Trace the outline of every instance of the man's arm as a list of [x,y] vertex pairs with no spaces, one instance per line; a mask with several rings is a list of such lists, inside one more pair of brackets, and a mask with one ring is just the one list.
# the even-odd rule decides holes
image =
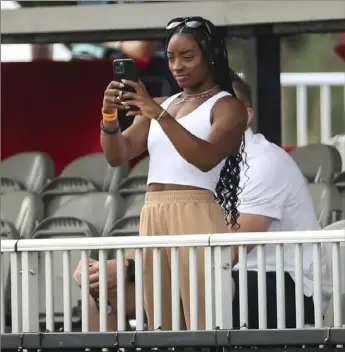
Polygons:
[[[254,232],[267,232],[272,221],[272,218],[266,216],[251,214],[242,213],[239,218],[238,222],[240,226],[239,230],[237,232],[245,233]],[[235,247],[233,255],[233,265],[237,264],[239,259],[238,256],[238,247]],[[254,245],[247,245],[247,251],[249,252],[256,246]],[[231,231],[230,226],[229,229]]]
[[[240,227],[235,233],[244,233],[255,232],[259,233],[268,231],[273,220],[281,220],[283,214],[285,203],[289,190],[289,185],[284,179],[280,172],[280,163],[275,156],[263,151],[261,155],[251,158],[249,154],[247,155],[250,159],[248,163],[249,167],[246,171],[242,185],[243,190],[239,197],[240,203],[238,207],[240,215],[238,220]],[[233,264],[238,263],[238,248],[235,247]],[[249,253],[256,245],[246,246]]]

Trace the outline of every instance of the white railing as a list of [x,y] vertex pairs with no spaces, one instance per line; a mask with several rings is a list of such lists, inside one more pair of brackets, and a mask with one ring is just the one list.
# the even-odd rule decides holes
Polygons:
[[[259,329],[266,329],[266,270],[265,245],[276,245],[277,303],[277,325],[279,329],[285,328],[284,261],[284,245],[292,244],[294,248],[294,263],[296,311],[296,328],[304,328],[303,247],[307,245],[313,247],[313,267],[315,328],[323,327],[321,253],[321,246],[330,245],[333,288],[333,311],[334,317],[332,326],[341,327],[345,322],[342,316],[342,294],[345,275],[344,269],[345,258],[340,256],[341,250],[345,244],[344,230],[326,231],[251,233],[233,236],[226,234],[175,236],[84,238],[15,240],[1,240],[1,267],[3,272],[1,283],[1,328],[4,333],[5,312],[9,303],[12,312],[11,329],[12,333],[39,331],[39,322],[45,320],[47,330],[54,331],[56,319],[61,319],[64,331],[72,331],[73,313],[72,308],[81,297],[82,332],[88,332],[89,302],[88,261],[90,251],[97,251],[99,260],[100,284],[99,294],[100,306],[100,331],[107,331],[107,289],[106,284],[108,251],[114,251],[117,262],[117,321],[119,330],[126,330],[126,318],[125,271],[124,258],[126,249],[135,249],[136,258],[135,265],[136,278],[135,283],[136,325],[137,330],[144,330],[143,281],[143,250],[153,248],[154,272],[154,328],[161,325],[163,300],[161,296],[162,283],[160,263],[160,251],[164,248],[171,248],[171,268],[172,324],[173,330],[179,330],[180,312],[179,271],[179,248],[188,247],[190,268],[190,320],[191,330],[197,330],[198,313],[197,248],[204,247],[206,329],[210,330],[217,326],[221,328],[232,328],[232,304],[233,282],[231,276],[232,250],[233,246],[239,246],[239,267],[240,323],[242,327],[248,320],[248,308],[247,295],[240,292],[247,292],[247,255],[246,246],[253,244],[257,245],[259,321]],[[73,283],[72,273],[80,259],[82,277],[81,290]],[[9,266],[11,270],[7,281],[6,276]],[[13,293],[8,296],[9,284]]]
[[320,87],[320,103],[321,117],[320,121],[321,127],[321,143],[328,144],[330,139],[332,136],[332,118],[331,114],[332,98],[331,87],[342,86],[344,87],[344,99],[343,116],[345,120],[345,73],[338,72],[320,73],[281,73],[281,83],[282,87],[296,87],[297,101],[297,146],[303,146],[308,144],[308,114],[307,91],[308,87],[315,86]]

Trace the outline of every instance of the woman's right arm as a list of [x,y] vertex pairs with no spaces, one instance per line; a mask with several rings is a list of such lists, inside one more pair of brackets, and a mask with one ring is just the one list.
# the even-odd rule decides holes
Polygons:
[[[121,132],[114,135],[110,135],[101,131],[101,143],[104,155],[111,166],[116,166],[124,164],[130,160],[143,153],[147,147],[147,139],[149,127],[149,120],[142,116],[139,115],[135,117],[133,124],[122,133]],[[114,131],[118,126],[118,120],[113,121],[103,121],[103,125],[106,130]]]
[[[101,131],[101,145],[105,156],[108,162],[112,166],[116,166],[124,164],[130,160],[142,154],[147,148],[147,141],[150,123],[150,120],[138,114],[134,119],[133,124],[122,133],[111,134],[107,134]],[[118,98],[119,92],[122,87],[122,83],[116,82],[111,82],[106,89],[104,96],[102,112],[109,114],[115,113],[118,110],[124,110],[124,107]],[[118,128],[119,121],[117,119],[114,121],[107,121],[103,120],[103,126],[105,130],[114,131]],[[166,99],[165,97],[155,98],[156,102],[160,104]],[[127,118],[133,118],[131,115]]]

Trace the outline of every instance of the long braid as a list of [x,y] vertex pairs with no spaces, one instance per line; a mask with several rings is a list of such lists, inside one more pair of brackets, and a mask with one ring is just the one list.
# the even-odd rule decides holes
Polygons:
[[[183,24],[170,33],[167,39],[167,46],[173,34],[188,34],[192,35],[199,46],[209,66],[213,73],[215,83],[223,90],[229,92],[231,95],[236,96],[232,84],[232,76],[233,72],[229,66],[226,46],[224,36],[211,22],[204,20],[207,24],[211,33],[203,26],[196,28],[191,28]],[[239,201],[239,195],[242,191],[240,187],[240,176],[241,166],[244,161],[244,155],[245,140],[243,134],[241,146],[238,151],[233,155],[226,158],[224,165],[221,171],[220,176],[215,191],[215,201],[220,204],[223,210],[226,222],[230,226],[233,231],[237,231],[240,227],[238,223],[239,213],[238,209]],[[176,92],[181,91],[169,70],[169,81],[171,81],[173,87]]]

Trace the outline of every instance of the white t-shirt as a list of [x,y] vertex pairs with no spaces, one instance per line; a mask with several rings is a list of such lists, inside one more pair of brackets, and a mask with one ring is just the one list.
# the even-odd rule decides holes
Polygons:
[[[245,136],[245,148],[247,165],[242,165],[240,186],[243,191],[239,196],[240,204],[238,208],[240,213],[255,214],[272,218],[272,222],[268,230],[269,232],[278,231],[296,231],[319,230],[320,228],[306,183],[298,167],[288,153],[278,146],[267,141],[263,135],[253,133],[251,129],[247,129]],[[314,291],[313,282],[313,253],[312,244],[303,244],[304,291],[305,295],[312,296]],[[324,309],[326,309],[332,293],[332,288],[329,264],[326,258],[326,252],[322,247],[322,288]],[[285,271],[289,273],[294,280],[294,245],[285,244],[284,249],[284,261]],[[276,271],[275,245],[265,245],[266,259],[266,271]],[[248,255],[247,270],[257,270],[257,252],[255,247]],[[238,270],[238,264],[233,268]]]

